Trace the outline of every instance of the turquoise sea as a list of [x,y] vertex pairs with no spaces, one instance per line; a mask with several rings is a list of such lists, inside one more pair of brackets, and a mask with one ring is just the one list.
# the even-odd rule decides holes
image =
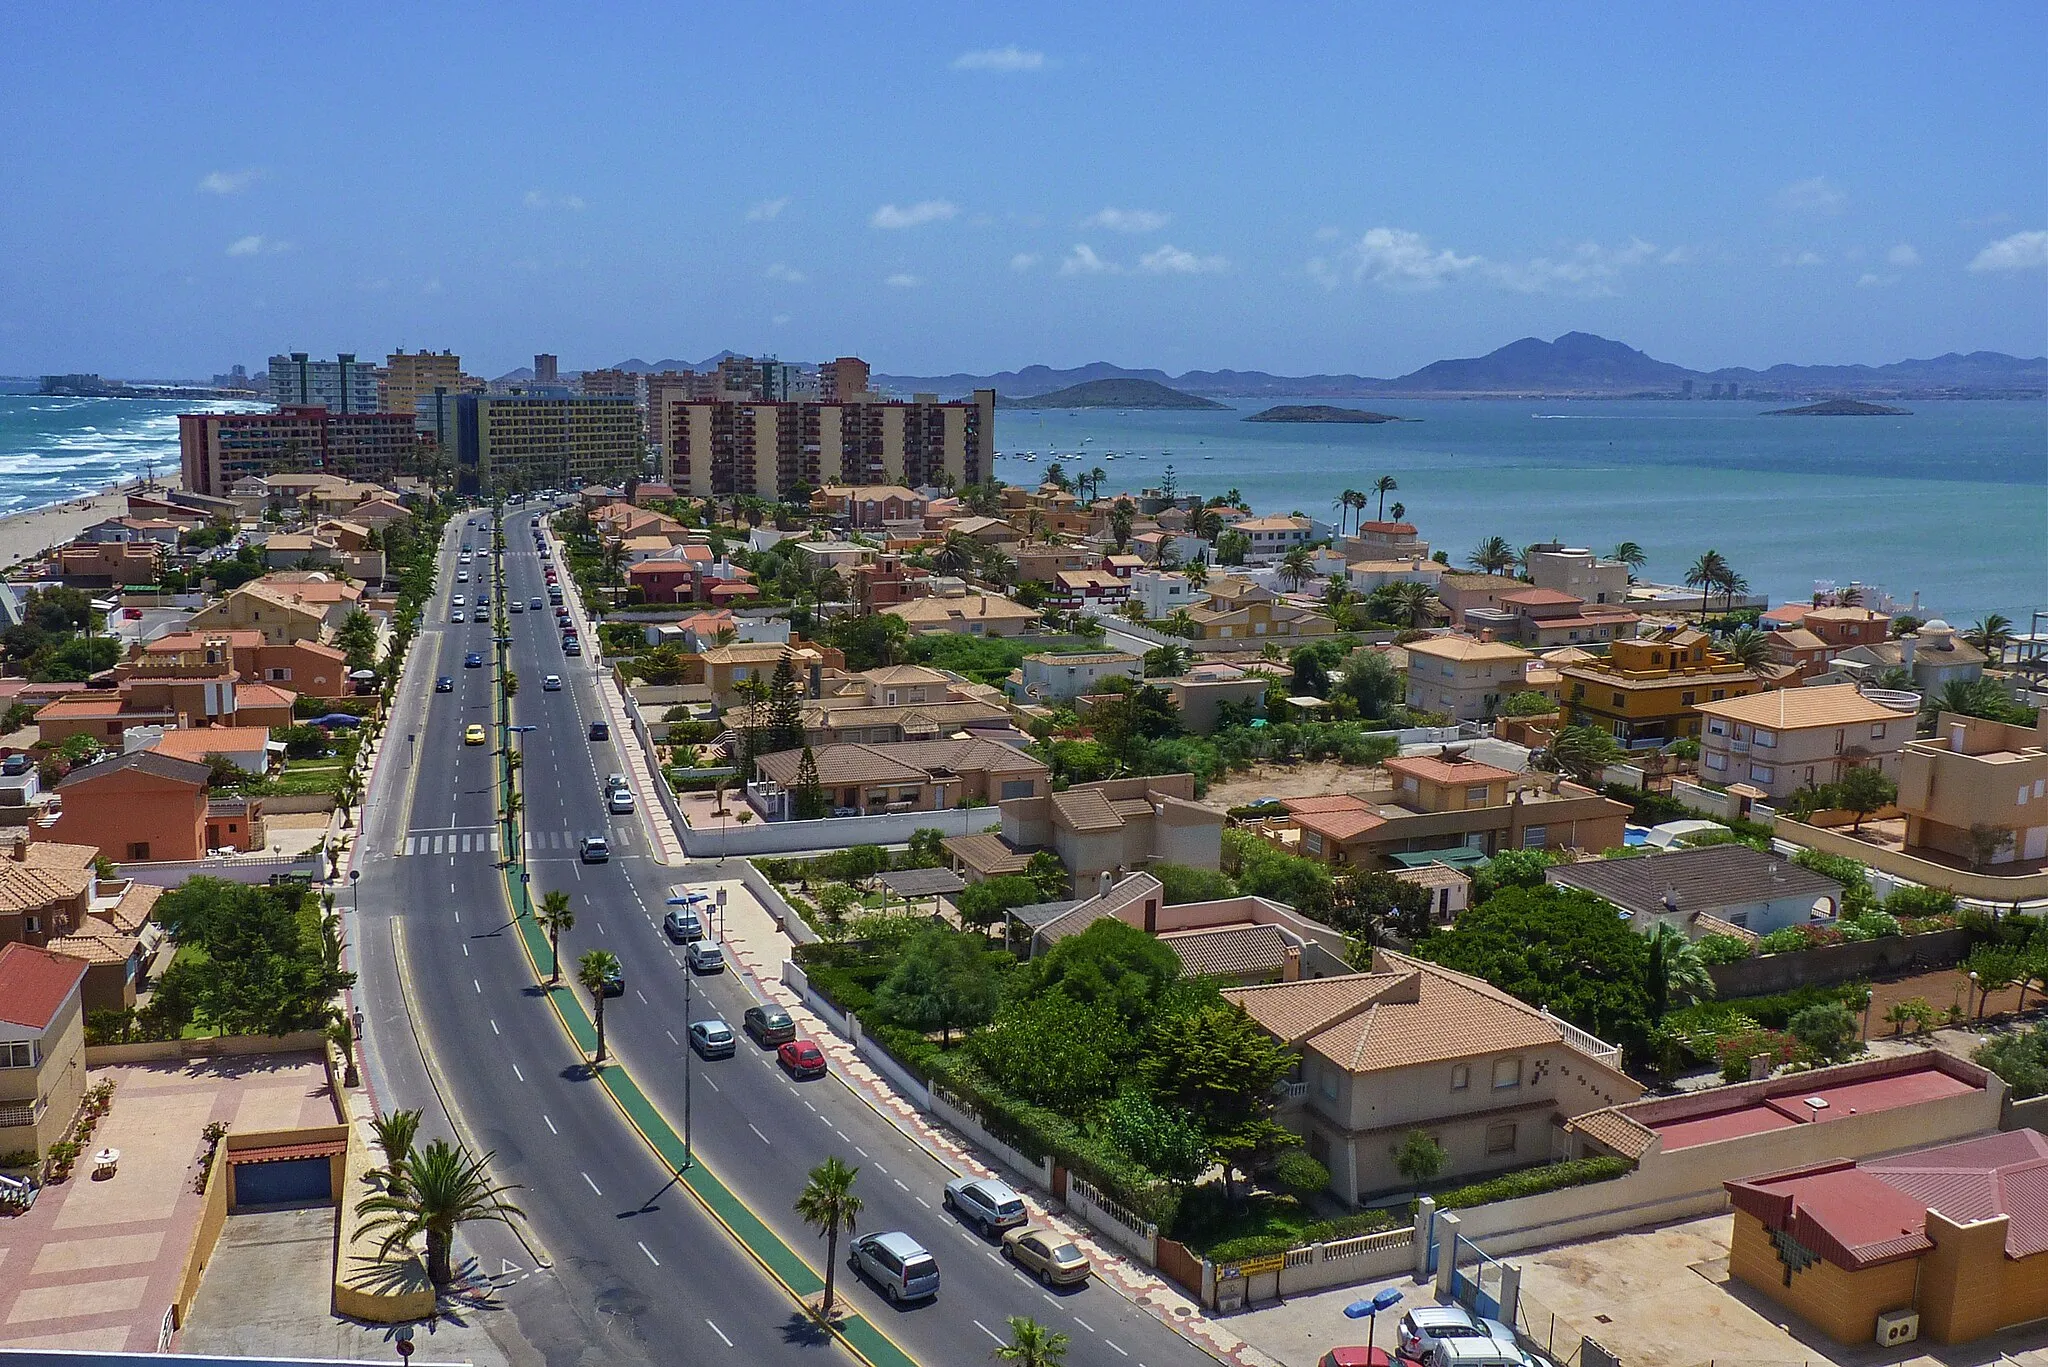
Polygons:
[[2048,608],[2048,405],[2037,401],[1908,402],[1911,417],[1766,417],[1767,405],[1734,401],[1346,400],[1339,403],[1421,421],[1367,425],[1245,423],[1243,417],[1271,405],[1318,400],[1263,398],[1229,411],[998,410],[999,475],[1020,483],[1058,456],[1070,474],[1101,466],[1105,492],[1158,486],[1169,464],[1182,491],[1214,495],[1234,487],[1260,512],[1303,512],[1333,523],[1338,493],[1392,474],[1409,521],[1457,563],[1482,539],[1498,533],[1515,546],[1549,538],[1605,551],[1624,539],[1640,542],[1650,556],[1645,578],[1676,583],[1702,550],[1717,549],[1772,602],[1808,598],[1818,583],[1859,581],[1963,624],[1999,611],[2021,623],[2035,607]]
[[179,467],[178,413],[198,411],[239,411],[261,406],[252,404],[116,398],[64,398],[0,392],[0,517],[83,495],[153,471],[158,479],[176,475]]

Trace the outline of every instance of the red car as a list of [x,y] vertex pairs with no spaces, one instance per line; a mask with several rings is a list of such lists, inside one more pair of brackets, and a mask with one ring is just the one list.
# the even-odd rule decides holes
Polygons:
[[800,1038],[780,1045],[777,1053],[778,1061],[792,1076],[800,1078],[825,1076],[827,1069],[827,1061],[820,1047],[810,1040]]
[[1386,1350],[1375,1347],[1341,1347],[1333,1349],[1318,1360],[1318,1367],[1395,1367],[1396,1360]]

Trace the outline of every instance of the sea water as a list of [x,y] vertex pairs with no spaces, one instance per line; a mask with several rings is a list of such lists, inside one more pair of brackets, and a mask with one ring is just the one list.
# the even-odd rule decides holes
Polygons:
[[1258,513],[1302,512],[1335,526],[1339,494],[1391,474],[1400,485],[1385,504],[1401,503],[1422,537],[1460,566],[1478,542],[1497,534],[1516,547],[1550,539],[1605,552],[1626,539],[1639,543],[1650,557],[1642,578],[1676,584],[1700,553],[1714,548],[1772,602],[1808,599],[1819,582],[1862,582],[1963,625],[1996,611],[2024,623],[2034,607],[2048,608],[2048,405],[2038,401],[1901,401],[1910,417],[1773,417],[1765,405],[1737,401],[1345,400],[1340,404],[1420,420],[1372,425],[1248,423],[1243,418],[1270,405],[1320,401],[1262,397],[1225,411],[998,410],[999,476],[1030,483],[1058,458],[1070,476],[1101,467],[1105,493],[1158,487],[1171,464],[1179,490],[1213,497],[1235,487]]
[[153,471],[158,480],[177,475],[179,467],[178,413],[204,411],[244,411],[268,406],[245,403],[113,398],[69,398],[0,393],[0,517],[89,494],[115,483],[129,481]]

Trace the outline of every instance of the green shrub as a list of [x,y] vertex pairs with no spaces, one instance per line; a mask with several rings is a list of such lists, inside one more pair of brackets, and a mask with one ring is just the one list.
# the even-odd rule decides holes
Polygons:
[[1756,947],[1756,952],[1761,955],[1768,955],[1800,951],[1810,946],[1800,927],[1788,926],[1761,936]]
[[1883,900],[1882,911],[1889,916],[1900,919],[1933,917],[1953,914],[1957,909],[1957,900],[1954,894],[1946,889],[1914,886],[1898,887]]
[[1998,1075],[2010,1087],[2013,1100],[2025,1100],[2048,1092],[2048,1027],[2036,1026],[2029,1030],[1993,1038],[1972,1054],[1974,1061]]
[[1554,1163],[1511,1173],[1437,1194],[1435,1200],[1439,1210],[1463,1209],[1618,1178],[1635,1168],[1631,1160],[1614,1156],[1598,1156]]
[[1853,941],[1862,941],[1902,934],[1902,924],[1893,916],[1882,911],[1869,911],[1858,917],[1842,921],[1839,928],[1846,937]]
[[1332,1177],[1327,1167],[1303,1150],[1295,1149],[1282,1154],[1274,1164],[1272,1179],[1275,1185],[1300,1198],[1311,1197],[1328,1187]]
[[1750,957],[1754,951],[1751,942],[1740,936],[1720,933],[1704,935],[1694,945],[1702,961],[1709,965],[1728,964],[1742,961]]

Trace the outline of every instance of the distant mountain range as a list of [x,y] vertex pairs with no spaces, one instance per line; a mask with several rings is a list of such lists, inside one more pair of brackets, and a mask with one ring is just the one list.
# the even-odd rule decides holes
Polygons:
[[874,385],[892,393],[936,392],[949,397],[992,386],[1006,401],[1042,396],[1061,389],[1101,380],[1142,380],[1192,394],[1219,397],[1309,396],[1320,397],[1717,397],[1736,397],[1768,400],[1853,394],[1880,397],[2038,397],[2048,394],[2048,357],[2020,358],[1996,352],[1955,353],[1875,367],[1775,365],[1765,370],[1734,367],[1702,372],[1655,359],[1623,343],[1575,331],[1551,341],[1525,337],[1481,357],[1441,360],[1391,380],[1342,373],[1284,377],[1261,371],[1192,371],[1176,376],[1157,369],[1131,369],[1101,361],[1065,370],[1039,365],[987,375],[910,376],[875,374]]
[[[692,362],[668,358],[651,363],[636,357],[618,363],[610,368],[637,374],[656,374],[668,371],[690,370],[700,372],[714,369],[726,358],[741,354],[730,350],[722,350],[705,360]],[[520,367],[495,378],[503,382],[531,381],[535,376],[531,367]],[[562,371],[562,377],[573,377],[581,371]]]
[[999,395],[1000,406],[1025,409],[1078,408],[1156,409],[1225,409],[1226,405],[1178,390],[1148,379],[1134,378],[1112,378],[1087,381],[1039,395],[1013,399]]

